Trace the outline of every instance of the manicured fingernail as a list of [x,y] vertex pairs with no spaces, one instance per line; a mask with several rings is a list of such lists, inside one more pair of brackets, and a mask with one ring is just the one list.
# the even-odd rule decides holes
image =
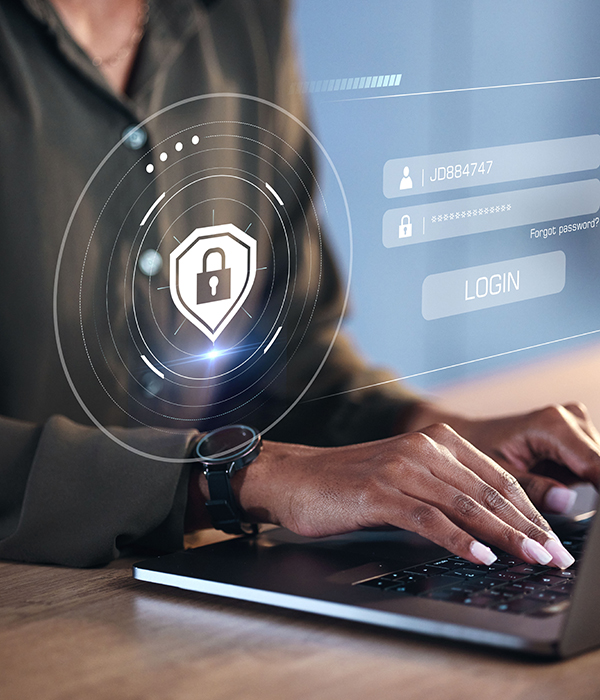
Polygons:
[[565,548],[561,543],[553,539],[549,539],[545,544],[545,548],[552,556],[552,562],[562,569],[565,569],[571,566],[575,561],[573,557]]
[[[522,544],[522,548],[525,554],[539,563],[544,565],[550,563],[553,558],[552,554],[543,546],[534,540],[525,537]],[[548,540],[549,542],[553,540]]]
[[488,547],[477,541],[473,541],[470,546],[471,554],[483,564],[488,566],[492,564],[497,560],[497,556]]
[[546,494],[544,501],[545,510],[560,514],[565,514],[569,512],[573,506],[577,497],[577,493],[571,489],[560,487],[552,487]]

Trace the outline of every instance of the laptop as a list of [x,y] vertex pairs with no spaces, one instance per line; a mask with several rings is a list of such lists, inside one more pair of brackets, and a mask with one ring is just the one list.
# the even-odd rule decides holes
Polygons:
[[[303,79],[289,86],[291,93],[303,93],[310,109],[311,124],[322,143],[323,172],[337,171],[320,182],[331,236],[343,270],[352,265],[352,317],[348,326],[363,354],[375,364],[391,368],[421,390],[435,389],[435,381],[455,382],[512,366],[521,357],[530,362],[562,348],[570,350],[598,333],[597,284],[600,139],[598,132],[600,96],[600,52],[594,32],[600,24],[600,3],[590,0],[574,4],[563,0],[448,2],[441,0],[376,0],[366,3],[343,0],[299,0],[294,9],[296,41],[303,65]],[[428,635],[551,657],[568,657],[600,644],[600,608],[597,597],[600,574],[600,520],[588,515],[552,523],[578,562],[565,572],[531,565],[503,552],[491,567],[472,565],[410,532],[371,530],[320,539],[307,539],[280,528],[142,562],[133,567],[138,580]],[[348,209],[337,205],[339,183],[343,185]],[[351,214],[353,239],[346,237]]]
[[598,603],[598,581],[600,577],[600,519],[592,519],[591,513],[552,524],[577,562],[566,571],[529,564],[498,550],[499,560],[491,566],[474,565],[408,531],[365,531],[320,539],[304,538],[279,527],[253,536],[237,538],[140,562],[132,568],[135,579],[195,591],[323,615],[420,634],[492,646],[547,657],[567,657],[600,645],[600,607]]

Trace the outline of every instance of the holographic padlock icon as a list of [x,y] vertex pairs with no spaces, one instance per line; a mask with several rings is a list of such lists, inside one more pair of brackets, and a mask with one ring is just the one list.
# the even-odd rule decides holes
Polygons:
[[399,228],[399,237],[403,238],[412,237],[412,224],[409,215],[403,215],[401,221]]
[[[207,249],[203,257],[202,271],[197,274],[197,304],[200,304],[230,299],[231,293],[231,269],[225,267],[225,254],[222,248],[218,247]],[[220,254],[220,268],[213,270],[207,270],[208,259],[211,254]]]

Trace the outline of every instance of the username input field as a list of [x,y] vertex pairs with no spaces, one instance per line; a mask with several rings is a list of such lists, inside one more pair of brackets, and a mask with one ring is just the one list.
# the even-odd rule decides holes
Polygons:
[[383,191],[387,199],[426,193],[466,188],[597,169],[600,165],[600,134],[589,135],[542,141],[484,148],[389,160],[385,163],[383,173]]
[[383,219],[383,245],[390,248],[468,235],[490,231],[563,219],[596,213],[600,207],[600,180],[591,179],[495,194],[473,197],[389,210],[385,212]]

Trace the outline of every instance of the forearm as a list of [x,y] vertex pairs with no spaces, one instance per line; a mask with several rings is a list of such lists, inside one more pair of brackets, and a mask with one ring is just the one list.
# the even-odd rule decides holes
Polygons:
[[79,425],[62,417],[53,417],[41,426],[0,418],[0,450],[3,456],[0,466],[0,481],[3,490],[0,499],[0,557],[39,563],[51,563],[75,566],[96,566],[114,559],[124,547],[137,546],[165,550],[181,548],[187,471],[177,460],[186,457],[189,441],[196,433],[192,431],[159,434],[151,429],[113,429],[114,434],[141,452],[160,454],[173,459],[173,463],[159,462],[128,451],[97,429]]

